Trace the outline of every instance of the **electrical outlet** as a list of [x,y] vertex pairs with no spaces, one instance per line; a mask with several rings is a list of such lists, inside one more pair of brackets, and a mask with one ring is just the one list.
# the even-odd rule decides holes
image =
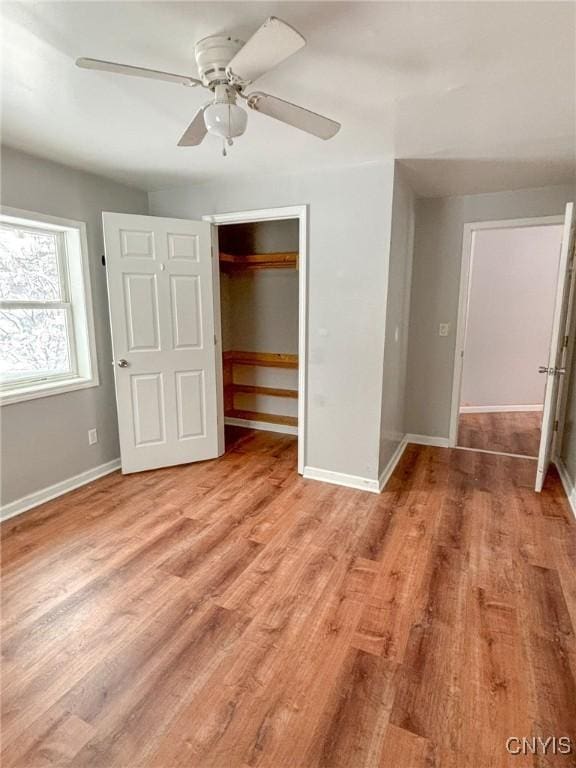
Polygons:
[[440,323],[439,326],[439,336],[443,337],[447,337],[449,335],[450,325],[449,323]]
[[92,445],[97,443],[98,441],[98,437],[97,430],[95,429],[92,429],[88,430],[88,439],[89,445]]

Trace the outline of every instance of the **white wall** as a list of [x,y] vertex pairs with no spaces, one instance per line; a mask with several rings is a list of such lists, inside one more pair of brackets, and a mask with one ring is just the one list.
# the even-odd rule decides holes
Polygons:
[[[2,146],[1,159],[1,200],[4,205],[86,222],[89,253],[100,386],[1,407],[2,473],[1,501],[3,505],[115,459],[119,456],[119,451],[105,272],[101,262],[103,251],[101,216],[102,210],[147,213],[147,197],[145,193],[94,175],[78,171]],[[99,443],[88,446],[87,430],[92,428],[98,429]]]
[[[452,385],[455,351],[455,335],[458,306],[462,240],[464,222],[495,220],[563,214],[566,202],[575,198],[574,186],[564,185],[551,187],[486,194],[417,200],[413,277],[412,284],[409,341],[407,391],[407,432],[448,438],[449,432]],[[447,337],[438,336],[438,324],[449,321],[451,330]]]
[[405,177],[402,167],[396,162],[394,172],[394,177],[391,234],[386,311],[385,341],[380,433],[380,473],[385,469],[405,434],[405,403],[408,333],[415,218],[415,196]]
[[200,217],[204,214],[303,204],[309,204],[309,299],[308,314],[309,332],[307,366],[308,376],[307,423],[308,429],[305,459],[307,466],[374,480],[378,478],[385,311],[392,197],[393,165],[391,161],[322,172],[281,176],[232,179],[224,183],[182,186],[149,193],[151,213],[169,216]]
[[538,371],[538,366],[546,364],[548,357],[562,229],[560,225],[475,231],[473,246],[461,398],[462,406],[497,406],[542,404],[546,379]]

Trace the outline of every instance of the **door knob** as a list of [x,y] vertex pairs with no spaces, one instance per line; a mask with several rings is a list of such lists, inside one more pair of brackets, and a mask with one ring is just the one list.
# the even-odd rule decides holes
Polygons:
[[117,364],[120,368],[125,368],[129,366],[129,365],[128,361],[124,359],[120,359]]
[[555,367],[550,368],[545,366],[539,366],[538,373],[547,373],[551,375],[565,375],[567,369],[563,368],[553,368]]

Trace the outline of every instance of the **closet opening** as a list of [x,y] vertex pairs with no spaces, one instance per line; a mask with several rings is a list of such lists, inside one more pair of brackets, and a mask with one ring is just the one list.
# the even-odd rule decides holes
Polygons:
[[304,464],[305,400],[305,313],[306,261],[305,256],[306,206],[295,208],[205,217],[217,226],[217,249],[215,269],[218,277],[220,306],[220,328],[222,367],[222,401],[221,414],[224,425],[225,451],[230,448],[246,430],[260,430],[298,436],[298,472],[303,473]]

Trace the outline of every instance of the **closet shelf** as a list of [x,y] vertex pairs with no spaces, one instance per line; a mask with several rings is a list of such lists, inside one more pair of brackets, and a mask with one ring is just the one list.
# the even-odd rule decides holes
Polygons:
[[298,421],[296,416],[266,413],[235,408],[234,398],[236,394],[263,395],[281,398],[298,399],[298,390],[292,389],[243,384],[234,382],[234,366],[256,366],[273,368],[292,369],[298,369],[298,355],[293,354],[252,352],[231,350],[223,352],[224,413],[226,417],[245,421],[262,422],[297,427]]
[[242,255],[220,252],[219,258],[220,265],[223,271],[233,271],[241,269],[267,269],[290,268],[296,269],[298,264],[298,252],[281,252],[261,254],[242,254]]
[[246,421],[257,421],[269,423],[279,424],[296,427],[298,423],[297,417],[293,416],[282,415],[235,409],[231,409],[226,411],[225,415],[232,418],[235,418]]
[[232,383],[227,386],[235,393],[249,394],[298,399],[298,390],[278,388],[242,384]]
[[298,355],[293,354],[273,353],[266,353],[239,351],[224,351],[223,356],[224,362],[233,365],[258,366],[265,367],[290,368],[294,369],[298,369]]

